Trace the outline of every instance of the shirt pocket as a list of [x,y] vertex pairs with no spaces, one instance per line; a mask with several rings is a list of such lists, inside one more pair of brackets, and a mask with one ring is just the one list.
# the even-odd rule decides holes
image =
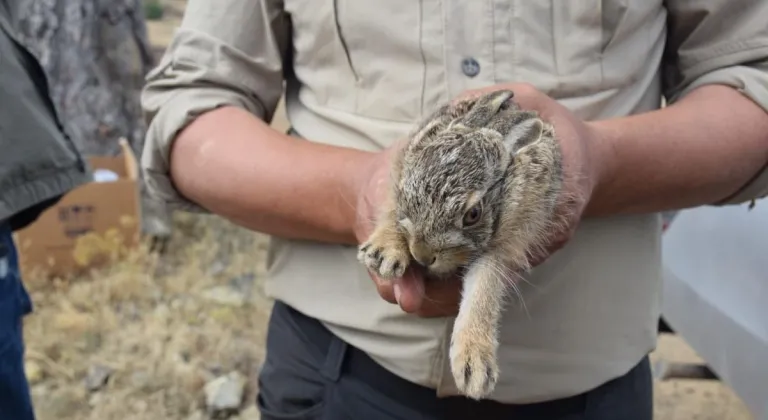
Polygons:
[[301,95],[311,97],[311,101],[322,106],[331,106],[341,109],[348,109],[354,105],[354,98],[338,96],[339,91],[348,91],[354,88],[354,74],[349,65],[336,25],[335,0],[284,0],[284,11],[289,14],[292,28],[291,35],[293,49],[292,58],[292,71],[301,86]]
[[666,16],[661,0],[602,0],[602,29],[603,37],[601,49],[602,81],[601,85],[604,90],[621,88],[633,84],[646,75],[648,67],[648,61],[660,58],[652,56],[654,52],[659,53],[663,50],[662,46],[664,39]]
[[601,52],[602,36],[602,0],[588,0],[572,1],[558,0],[544,1],[512,0],[511,38],[514,43],[514,57],[515,65],[511,72],[516,75],[518,80],[525,81],[533,84],[543,91],[555,96],[575,96],[598,86],[602,80]]
[[643,67],[641,62],[646,59],[649,44],[647,15],[658,7],[658,0],[590,0],[572,1],[556,0],[537,2],[513,0],[512,7],[511,37],[514,41],[514,68],[512,72],[520,80],[528,81],[554,97],[561,98],[587,95],[628,84],[635,80],[635,72]]
[[420,46],[420,4],[410,0],[390,0],[386,2],[367,0],[324,0],[317,2],[302,0],[286,0],[286,8],[291,14],[294,27],[295,67],[297,76],[307,89],[313,91],[316,99],[322,106],[375,119],[398,121],[412,121],[421,115],[424,78],[424,61]]
[[[424,77],[424,57],[421,47],[421,29],[422,15],[420,2],[409,0],[334,0],[336,12],[336,23],[347,57],[356,79],[356,102],[354,112],[362,116],[383,120],[402,121],[411,121],[420,116],[422,109]],[[339,92],[341,96],[350,92]]]

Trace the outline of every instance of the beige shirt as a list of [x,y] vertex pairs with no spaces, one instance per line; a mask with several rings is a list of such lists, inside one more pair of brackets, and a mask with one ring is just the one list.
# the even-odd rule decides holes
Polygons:
[[[176,132],[198,114],[224,104],[240,106],[269,122],[284,91],[289,121],[301,136],[313,141],[377,151],[406,134],[418,118],[467,89],[506,82],[527,81],[558,100],[584,119],[612,118],[659,108],[663,94],[671,103],[701,84],[716,83],[734,86],[768,110],[768,2],[740,0],[587,0],[581,1],[459,0],[190,0],[183,21],[161,63],[150,73],[142,101],[151,121],[142,163],[151,190],[171,203],[193,211],[202,210],[178,195],[168,178],[169,147]],[[533,271],[523,289],[526,307],[509,306],[502,323],[500,358],[501,376],[493,399],[518,404],[578,394],[626,372],[655,346],[661,296],[660,215],[650,214],[586,221],[566,247]],[[273,239],[270,251],[267,293],[324,322],[335,334],[365,351],[386,368],[407,379],[436,389],[439,396],[456,392],[446,356],[452,318],[424,319],[409,315],[379,297],[366,271],[355,259],[355,247]],[[741,202],[768,194],[768,172],[764,172],[729,202]]]

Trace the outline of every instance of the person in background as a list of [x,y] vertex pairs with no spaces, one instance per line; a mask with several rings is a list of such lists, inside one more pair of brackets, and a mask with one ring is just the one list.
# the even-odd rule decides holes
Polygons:
[[32,303],[20,277],[17,254],[12,233],[28,225],[66,193],[89,180],[90,169],[63,127],[49,94],[47,80],[40,63],[19,40],[15,24],[17,2],[12,0],[0,0],[0,419],[31,420],[35,418],[24,367],[23,317],[32,312]]
[[[142,99],[150,124],[141,163],[152,192],[178,209],[214,213],[254,230],[271,235],[266,292],[274,298],[257,401],[263,419],[591,419],[649,420],[653,414],[652,382],[647,354],[656,346],[662,276],[660,254],[661,212],[705,205],[739,205],[768,195],[768,2],[742,0],[462,1],[189,0],[184,18],[161,62],[149,75]],[[382,185],[386,185],[390,152],[420,119],[444,103],[467,94],[504,88],[513,90],[517,102],[554,123],[565,157],[567,188],[585,199],[573,204],[571,226],[551,238],[551,254],[540,261],[521,288],[528,310],[507,309],[502,322],[498,355],[501,375],[493,395],[478,402],[458,395],[449,367],[448,344],[462,284],[458,282],[426,282],[413,271],[391,284],[372,277],[356,259],[357,245],[369,236]],[[282,95],[292,128],[287,135],[269,127]]]

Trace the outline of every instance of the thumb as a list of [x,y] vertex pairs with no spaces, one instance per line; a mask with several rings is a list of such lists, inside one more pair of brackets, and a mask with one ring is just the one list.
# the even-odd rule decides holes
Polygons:
[[394,281],[394,290],[395,298],[402,309],[408,313],[413,313],[419,310],[422,305],[425,290],[424,279],[414,270],[409,268],[401,278]]

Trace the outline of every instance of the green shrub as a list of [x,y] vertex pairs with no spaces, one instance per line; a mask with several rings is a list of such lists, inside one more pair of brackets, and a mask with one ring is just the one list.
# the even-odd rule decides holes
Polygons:
[[148,20],[161,20],[164,14],[164,9],[160,1],[161,0],[144,0],[144,8],[145,18]]

